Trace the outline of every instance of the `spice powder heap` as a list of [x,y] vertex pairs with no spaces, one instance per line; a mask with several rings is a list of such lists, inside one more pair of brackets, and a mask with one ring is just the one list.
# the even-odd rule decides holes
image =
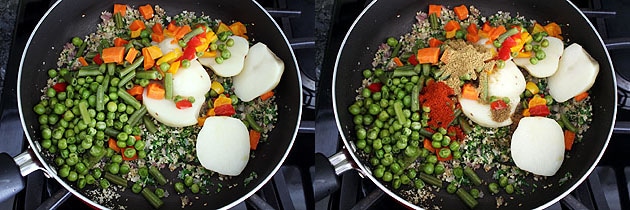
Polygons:
[[437,129],[438,127],[447,128],[449,123],[454,120],[454,115],[455,101],[450,97],[454,95],[454,90],[443,82],[430,82],[427,86],[423,88],[422,92],[419,96],[419,102],[424,106],[430,107],[429,118],[428,124],[430,128]]
[[444,47],[444,52],[440,60],[444,63],[440,68],[444,72],[443,75],[449,75],[445,82],[449,87],[453,88],[457,95],[460,91],[461,79],[470,80],[477,80],[477,72],[484,70],[490,70],[495,66],[495,61],[491,60],[492,54],[486,47],[479,45],[469,44],[462,40],[450,40],[445,42]]

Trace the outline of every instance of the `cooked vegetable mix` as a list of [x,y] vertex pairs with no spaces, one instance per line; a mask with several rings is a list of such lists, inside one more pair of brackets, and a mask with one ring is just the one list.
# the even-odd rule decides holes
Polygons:
[[[192,193],[212,194],[221,191],[222,185],[218,180],[229,180],[231,176],[239,175],[257,147],[266,140],[276,121],[277,109],[273,92],[280,79],[284,66],[282,61],[263,44],[250,42],[245,23],[235,22],[230,24],[186,11],[169,18],[161,7],[148,4],[134,8],[130,5],[114,4],[112,12],[104,11],[97,31],[83,38],[74,36],[64,48],[58,60],[58,67],[48,70],[49,84],[42,92],[41,100],[32,110],[39,115],[41,142],[45,155],[56,164],[56,173],[84,192],[88,197],[109,208],[119,208],[123,199],[115,196],[101,196],[105,192],[110,195],[126,190],[142,194],[153,207],[158,208],[164,204],[161,198],[181,194],[183,204],[190,202],[185,194]],[[205,136],[218,137],[217,132],[235,130],[229,126],[237,125],[244,144],[237,159],[224,155],[233,153],[230,133],[221,133],[222,139],[213,138],[211,144],[196,145],[199,133],[205,121],[213,122],[224,117],[234,122],[223,126],[223,131],[214,130]],[[232,77],[251,77],[268,73],[266,83],[246,84],[258,93],[232,82]],[[198,158],[210,148],[216,150],[213,154],[225,157],[218,163],[216,159]],[[162,173],[177,173],[180,180],[170,180]],[[261,73],[255,65],[274,65]],[[244,185],[258,176],[252,172]],[[250,46],[257,46],[254,54],[248,54]],[[233,167],[227,173],[221,170],[227,167]],[[205,123],[209,126],[220,126],[215,123]],[[234,169],[233,162],[238,161],[238,167]]]
[[502,197],[513,194],[520,197],[536,190],[536,184],[524,181],[544,179],[548,176],[554,176],[576,142],[582,141],[582,135],[589,127],[592,107],[588,93],[599,71],[599,64],[577,43],[566,43],[562,36],[561,25],[554,22],[546,24],[501,12],[484,18],[474,6],[461,5],[451,8],[441,5],[429,5],[428,12],[419,11],[412,31],[399,37],[385,37],[375,56],[371,68],[362,71],[364,85],[357,90],[356,101],[347,109],[354,117],[355,144],[363,161],[367,163],[373,175],[408,201],[426,207],[435,200],[440,187],[450,194],[456,194],[469,208],[474,208],[483,196],[495,196],[498,207],[510,202]]

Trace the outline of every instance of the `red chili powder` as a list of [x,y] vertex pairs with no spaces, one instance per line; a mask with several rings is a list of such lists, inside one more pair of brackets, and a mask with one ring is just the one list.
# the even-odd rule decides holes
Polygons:
[[428,123],[429,127],[434,128],[443,127],[441,128],[446,128],[450,122],[454,119],[454,112],[453,110],[455,103],[450,97],[450,96],[454,95],[454,91],[449,86],[442,82],[433,82],[425,86],[419,96],[419,102],[424,106],[430,107],[429,119]]

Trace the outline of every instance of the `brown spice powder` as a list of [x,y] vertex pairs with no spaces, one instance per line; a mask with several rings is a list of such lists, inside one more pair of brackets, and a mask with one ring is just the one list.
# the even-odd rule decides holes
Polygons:
[[455,90],[455,94],[459,94],[461,90],[460,89],[461,82],[460,77],[467,75],[469,75],[471,80],[477,80],[478,75],[477,70],[491,70],[494,66],[494,61],[490,61],[492,54],[488,49],[483,46],[468,43],[463,40],[447,40],[444,44],[444,52],[440,59],[443,63],[440,68],[441,71],[445,71],[441,75],[451,75],[443,81],[450,87]]

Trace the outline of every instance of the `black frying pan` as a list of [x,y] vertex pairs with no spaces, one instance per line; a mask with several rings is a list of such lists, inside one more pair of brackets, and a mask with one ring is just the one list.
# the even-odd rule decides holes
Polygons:
[[[185,10],[191,11],[225,21],[239,21],[252,24],[248,27],[248,34],[256,42],[263,42],[284,61],[285,69],[282,79],[276,90],[276,101],[278,105],[278,120],[276,127],[270,135],[268,143],[262,143],[254,153],[256,157],[250,161],[240,176],[234,177],[229,181],[215,182],[224,186],[239,184],[234,188],[223,187],[220,192],[207,195],[199,195],[187,194],[193,203],[192,208],[216,209],[224,207],[228,208],[241,202],[259,189],[273,176],[287,156],[296,136],[301,113],[302,94],[297,62],[286,38],[270,15],[257,3],[252,0],[221,1],[217,0],[151,1],[93,1],[66,0],[55,3],[38,24],[28,42],[21,61],[18,86],[18,100],[23,127],[31,147],[38,148],[40,137],[37,114],[32,111],[32,107],[39,102],[40,92],[46,84],[48,69],[56,67],[57,58],[65,43],[75,36],[82,37],[97,30],[97,24],[101,22],[100,16],[102,11],[112,11],[113,3],[124,3],[136,8],[144,4],[159,5],[164,8],[169,16],[173,16]],[[2,172],[10,171],[15,173],[0,175],[0,179],[12,182],[0,182],[0,198],[6,198],[22,188],[23,181],[15,162],[5,154],[0,154]],[[54,161],[45,158],[36,148],[30,153],[36,155],[31,159],[41,163],[41,167],[72,193],[93,206],[103,207],[81,195],[82,190],[75,190],[74,186],[57,176],[53,171]],[[131,209],[147,209],[152,207],[140,194],[135,194],[127,189],[116,202]],[[161,186],[172,194],[164,200],[164,209],[180,208],[182,203],[180,197],[175,192],[171,185]],[[178,181],[177,170],[172,173],[167,170],[161,170],[168,180]],[[242,184],[252,171],[257,173],[258,177],[246,185]],[[22,157],[29,158],[28,154]]]
[[[571,157],[566,159],[556,175],[538,183],[538,188],[534,193],[528,192],[523,195],[509,196],[502,194],[510,204],[507,209],[521,209],[544,208],[558,201],[578,186],[594,168],[604,152],[611,134],[616,112],[616,84],[612,64],[604,44],[596,31],[583,14],[570,1],[560,0],[505,1],[500,0],[472,1],[453,0],[439,1],[388,0],[372,2],[355,21],[347,34],[337,57],[333,85],[333,103],[338,125],[346,148],[352,148],[355,140],[354,126],[352,116],[346,109],[355,101],[356,91],[361,85],[362,71],[367,68],[371,68],[372,59],[378,47],[389,36],[397,37],[411,31],[411,26],[415,21],[416,11],[428,11],[428,4],[441,4],[451,8],[463,4],[476,6],[485,17],[500,11],[506,11],[540,21],[554,21],[562,25],[569,25],[562,28],[565,39],[581,44],[600,65],[600,71],[595,84],[591,90],[592,94],[593,116],[591,127],[584,136],[584,141],[575,145],[569,153]],[[408,206],[417,208],[430,206],[417,206],[405,200],[394,193],[388,184],[384,184],[371,175],[369,161],[359,158],[353,149],[349,149],[349,154],[357,165],[356,168],[375,183],[388,194]],[[467,207],[457,196],[447,194],[445,190],[440,191],[433,203],[447,209],[462,209]],[[478,209],[487,209],[496,208],[494,196],[490,196],[487,187],[478,187],[487,195],[479,201]],[[559,187],[558,181],[568,171],[574,176]],[[478,172],[484,180],[490,180],[490,174]],[[540,186],[554,184],[544,189]],[[513,201],[508,197],[514,197]]]

